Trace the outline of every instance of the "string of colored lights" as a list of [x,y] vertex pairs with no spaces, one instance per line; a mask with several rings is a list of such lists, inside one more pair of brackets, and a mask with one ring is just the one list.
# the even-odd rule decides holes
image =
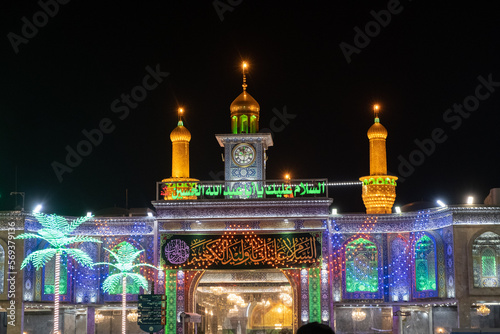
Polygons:
[[59,302],[60,304],[59,297],[59,289],[60,267],[60,255],[61,255],[59,251],[56,252],[55,261],[55,274],[54,295],[54,328],[53,332],[54,334],[58,334],[60,333],[59,328]]
[[[435,260],[435,255],[428,258],[430,243],[435,250],[435,242],[423,232],[409,232],[406,237],[400,233],[391,241],[401,240],[405,246],[397,253],[391,248],[391,261],[385,266],[380,266],[374,260],[379,253],[376,244],[372,243],[375,248],[369,257],[363,256],[367,250],[359,245],[360,240],[370,240],[377,217],[369,217],[360,225],[359,232],[345,240],[335,220],[332,220],[333,232],[331,236],[332,251],[329,257],[329,263],[334,282],[333,296],[335,301],[340,301],[341,296],[340,285],[334,283],[345,274],[346,292],[350,292],[348,286],[349,281],[355,285],[363,287],[371,285],[377,291],[392,290],[393,300],[397,301],[400,297],[407,300],[409,296],[410,273],[414,272],[416,257],[425,250],[426,256],[425,261],[430,263]],[[415,221],[415,228],[424,230],[430,216],[424,212],[420,212]],[[430,290],[435,289],[435,271],[425,276],[426,282],[425,289]],[[367,289],[351,289],[351,292],[363,292]],[[372,260],[363,262],[363,258]],[[435,270],[430,264],[430,269]]]
[[[276,269],[291,268],[291,269],[299,267],[305,264],[319,264],[318,258],[312,256],[308,259],[304,259],[298,260],[293,263],[288,262],[285,258],[279,258],[279,254],[273,249],[273,244],[267,244],[265,238],[260,236],[253,231],[251,224],[230,224],[219,239],[217,239],[207,247],[207,252],[203,253],[203,256],[191,258],[185,265],[167,265],[163,268],[169,270],[182,269],[188,267],[196,270],[201,269],[205,270],[216,264],[221,263],[227,253],[232,253],[231,249],[237,240],[242,236],[247,245],[251,246],[251,248],[257,250],[257,253],[262,255],[262,259],[259,263]],[[236,264],[235,261],[229,261],[228,264],[232,265]],[[166,241],[165,236],[162,241],[163,245]]]
[[126,334],[126,304],[127,284],[127,277],[123,275],[122,282],[122,328],[122,334]]
[[[408,258],[413,262],[415,257],[408,257],[412,248],[418,252],[420,248],[418,241],[422,236],[424,232],[411,233],[404,235],[398,234],[397,237],[405,243],[404,247],[399,254],[392,253],[391,263],[390,261],[387,266],[373,266],[370,262],[356,261],[356,256],[361,254],[365,251],[363,247],[359,246],[351,248],[352,254],[346,257],[344,252],[349,243],[344,245],[342,235],[338,232],[338,228],[333,221],[334,232],[331,236],[333,250],[329,256],[331,270],[335,272],[337,267],[346,268],[346,263],[354,257],[353,276],[356,281],[362,281],[371,276],[376,276],[378,272],[388,267],[390,272],[382,277],[389,278],[389,283],[378,288],[392,288],[402,282],[408,281]],[[229,226],[230,231],[226,231],[217,245],[223,250],[229,246],[229,240],[233,239],[235,235],[243,235],[246,241],[254,246],[260,246],[258,235],[253,231],[249,225],[245,226],[240,224],[233,226]],[[373,234],[373,228],[377,218],[371,217],[361,224],[359,231],[350,240],[369,239],[369,235]],[[109,233],[104,233],[107,243],[111,245],[119,241],[123,241],[124,236],[113,236],[108,225],[101,222],[101,229],[106,229],[110,231]],[[308,280],[319,279],[320,273],[315,270],[306,269]],[[300,276],[300,273],[289,270],[291,276]],[[276,263],[274,267],[282,269],[282,263]],[[195,274],[190,272],[186,274],[191,279]],[[344,261],[342,258],[339,253],[344,253]],[[137,226],[133,226],[133,230],[138,230]],[[312,310],[311,304],[308,309]],[[310,293],[309,300],[312,298]],[[96,280],[96,276],[92,279]]]
[[[103,247],[110,249],[115,249],[123,242],[128,242],[138,249],[146,249],[146,252],[141,253],[140,260],[141,263],[153,263],[153,251],[148,243],[152,243],[153,236],[145,235],[145,231],[147,226],[146,222],[136,222],[128,227],[131,230],[125,234],[116,234],[115,226],[110,227],[108,220],[94,219],[95,226],[104,243]],[[78,287],[80,295],[88,294],[92,295],[99,294],[99,281],[104,281],[113,272],[112,267],[108,270],[90,269],[80,266],[76,266],[75,271],[67,270],[72,280],[74,277],[75,287]],[[147,267],[142,267],[137,269],[137,273],[141,273],[150,281],[154,281],[155,277],[154,269]],[[134,284],[128,285],[127,293],[131,293],[136,294],[140,292],[139,287],[133,282],[128,282]],[[109,293],[111,294],[122,294],[122,288],[121,286]],[[96,302],[97,298],[93,296],[89,302]],[[83,297],[76,297],[81,299],[76,302],[83,302]],[[94,258],[95,262],[100,259]]]

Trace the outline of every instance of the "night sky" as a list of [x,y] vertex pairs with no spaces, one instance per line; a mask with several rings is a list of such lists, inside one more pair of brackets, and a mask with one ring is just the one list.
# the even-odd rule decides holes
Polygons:
[[[273,130],[275,145],[268,150],[267,179],[282,178],[287,171],[295,178],[327,178],[331,181],[352,181],[369,174],[367,131],[373,122],[371,105],[377,101],[383,107],[379,118],[388,131],[388,172],[406,179],[398,184],[396,205],[440,199],[447,203],[463,203],[469,194],[482,203],[491,188],[500,187],[499,130],[500,117],[499,12],[493,1],[464,2],[450,1],[267,1],[233,0],[205,1],[122,1],[111,4],[89,1],[25,1],[3,0],[0,6],[2,41],[0,116],[0,210],[12,210],[16,203],[12,191],[26,192],[25,209],[30,210],[38,203],[44,203],[44,212],[74,215],[125,204],[125,189],[129,189],[129,207],[146,207],[155,199],[156,182],[171,175],[171,143],[168,135],[176,125],[178,105],[186,108],[185,125],[191,132],[191,177],[209,181],[222,177],[221,149],[213,135],[230,132],[229,104],[241,93],[241,60],[249,61],[248,92],[261,104],[260,127]],[[330,196],[340,212],[363,212],[360,187],[330,188]],[[74,149],[94,129],[101,127],[106,131],[78,162],[66,163],[67,147]],[[140,102],[122,102],[122,95],[146,91]],[[138,89],[147,73],[156,71],[157,80],[146,81],[151,90]],[[71,167],[58,178],[53,165]]]

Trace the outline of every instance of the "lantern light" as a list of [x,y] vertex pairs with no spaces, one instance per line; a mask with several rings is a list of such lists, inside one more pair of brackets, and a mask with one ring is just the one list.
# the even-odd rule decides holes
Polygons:
[[481,305],[477,310],[477,312],[479,315],[484,317],[489,315],[490,314],[490,310],[485,304],[481,304]]
[[360,308],[356,308],[352,313],[352,319],[357,322],[362,321],[366,318],[366,312],[365,312]]
[[133,310],[135,311],[130,312],[127,316],[127,320],[130,322],[137,322],[138,318],[138,314],[137,311]]

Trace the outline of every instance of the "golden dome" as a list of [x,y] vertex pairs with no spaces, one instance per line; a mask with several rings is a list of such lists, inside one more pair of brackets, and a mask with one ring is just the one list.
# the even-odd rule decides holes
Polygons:
[[388,133],[385,127],[379,122],[378,118],[376,118],[374,123],[369,129],[367,133],[368,138],[371,139],[386,139],[388,134]]
[[179,121],[177,127],[171,132],[170,137],[171,141],[174,142],[180,142],[184,141],[185,142],[189,142],[191,139],[191,134],[190,132],[187,128],[183,126],[183,122]]
[[231,116],[241,114],[248,114],[246,113],[254,114],[258,114],[260,110],[260,106],[256,100],[245,90],[232,102],[230,106]]

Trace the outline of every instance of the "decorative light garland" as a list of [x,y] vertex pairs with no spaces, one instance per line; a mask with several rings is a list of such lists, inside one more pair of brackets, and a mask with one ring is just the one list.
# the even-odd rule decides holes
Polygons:
[[59,334],[59,302],[59,285],[60,279],[59,281],[60,275],[60,254],[57,250],[55,260],[55,279],[54,308],[54,334]]
[[[425,231],[429,222],[429,210],[419,211],[414,223],[415,229],[422,231],[408,232],[407,238],[399,233],[395,236],[404,242],[403,248],[398,252],[391,252],[392,256],[387,265],[378,265],[373,269],[377,274],[379,278],[378,291],[392,291],[391,294],[394,301],[401,300],[409,301],[410,287],[412,268],[415,268],[415,249],[417,254],[420,247],[419,240],[426,235]],[[330,253],[327,257],[330,273],[330,277],[337,283],[333,283],[333,299],[337,302],[341,300],[342,296],[341,290],[342,284],[341,279],[345,275],[346,261],[349,261],[349,256],[346,257],[346,248],[348,244],[345,239],[346,235],[341,232],[339,227],[336,223],[336,219],[331,219],[332,233],[330,236],[330,241],[332,249]],[[360,224],[359,232],[349,236],[349,241],[361,237],[367,238],[369,235],[374,233],[374,226],[378,219],[376,216],[366,217],[364,222]],[[357,263],[354,269],[355,275],[350,276],[356,283],[368,279],[370,272],[370,267],[368,263]],[[351,260],[356,257],[359,252],[359,248],[352,248]],[[396,239],[392,239],[391,247]],[[433,241],[434,247],[436,247],[435,241]]]

